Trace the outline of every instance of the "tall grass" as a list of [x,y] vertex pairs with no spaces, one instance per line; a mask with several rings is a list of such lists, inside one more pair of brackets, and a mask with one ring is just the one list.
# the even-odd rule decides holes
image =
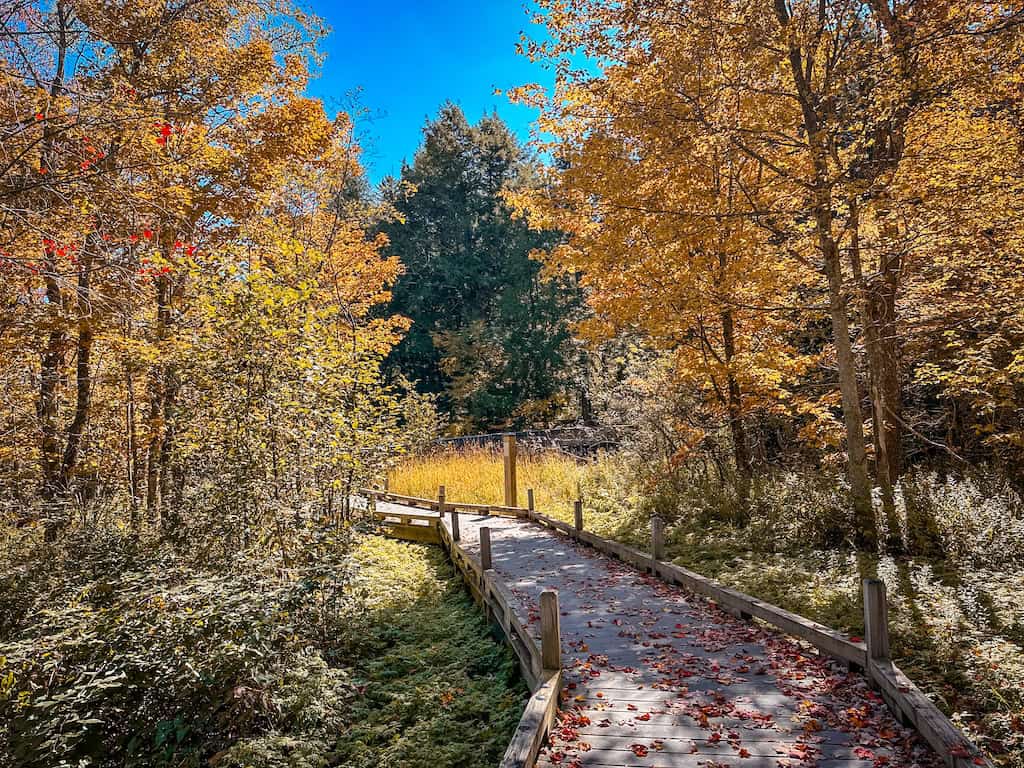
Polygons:
[[[439,486],[445,485],[447,499],[460,502],[488,504],[503,504],[503,459],[500,451],[484,448],[464,450],[439,451],[409,458],[389,473],[389,487],[394,493],[429,498],[436,497]],[[578,497],[580,484],[588,474],[586,465],[569,456],[554,452],[519,452],[517,463],[517,500],[519,506],[526,506],[527,489],[533,488],[536,508],[550,514],[560,516],[571,514],[574,500]]]

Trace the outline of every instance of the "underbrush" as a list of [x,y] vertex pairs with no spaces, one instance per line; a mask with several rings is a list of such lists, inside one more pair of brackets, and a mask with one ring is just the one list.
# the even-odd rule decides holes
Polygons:
[[66,535],[58,544],[44,544],[34,532],[6,530],[0,576],[0,766],[215,766],[219,768],[266,767],[489,765],[498,763],[520,715],[526,691],[509,653],[489,637],[488,628],[437,549],[311,524],[266,537],[267,543],[215,564],[192,558],[193,548],[131,536],[115,520]]
[[[822,472],[788,472],[757,478],[752,489],[750,526],[732,526],[738,502],[730,482],[702,473],[657,473],[651,463],[626,455],[607,455],[587,464],[552,453],[520,457],[518,475],[520,504],[524,503],[526,487],[534,487],[539,511],[570,522],[578,487],[584,502],[585,527],[602,536],[648,549],[652,513],[666,519],[666,553],[678,564],[854,636],[863,634],[861,579],[876,576],[885,579],[890,600],[893,655],[910,676],[1002,766],[1019,768],[1024,762],[1024,510],[1014,491],[994,478],[970,478],[920,471],[905,477],[896,496],[903,542],[910,554],[900,558],[855,552],[835,534],[846,526],[849,507],[842,478]],[[503,485],[501,455],[486,451],[430,454],[412,459],[392,472],[389,486],[398,493],[432,496],[443,483],[451,500],[500,504]]]

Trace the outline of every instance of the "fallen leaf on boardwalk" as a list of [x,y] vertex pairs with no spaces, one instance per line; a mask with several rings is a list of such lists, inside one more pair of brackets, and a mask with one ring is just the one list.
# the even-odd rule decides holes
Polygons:
[[647,756],[649,752],[648,747],[642,744],[632,744],[631,747],[633,753],[639,757],[643,757]]

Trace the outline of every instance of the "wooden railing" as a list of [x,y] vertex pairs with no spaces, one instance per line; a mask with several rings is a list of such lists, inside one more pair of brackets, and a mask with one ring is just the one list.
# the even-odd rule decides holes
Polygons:
[[544,590],[541,595],[540,637],[536,638],[520,619],[515,609],[515,598],[493,569],[485,569],[481,560],[461,547],[443,523],[438,527],[441,543],[468,586],[472,595],[484,609],[487,616],[499,626],[517,658],[521,670],[532,693],[499,768],[532,768],[554,720],[562,681],[558,599],[555,590]]

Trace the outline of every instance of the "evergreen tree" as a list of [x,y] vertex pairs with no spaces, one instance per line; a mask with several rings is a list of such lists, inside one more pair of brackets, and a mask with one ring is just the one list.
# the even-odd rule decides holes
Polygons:
[[497,114],[484,117],[476,126],[470,125],[459,107],[449,104],[424,129],[424,140],[411,165],[404,166],[400,181],[386,180],[381,189],[399,216],[382,227],[406,270],[394,289],[391,309],[412,319],[410,333],[391,355],[390,365],[415,382],[421,392],[438,393],[453,422],[466,429],[548,422],[566,400],[563,374],[570,318],[579,305],[575,288],[564,280],[549,281],[540,276],[540,264],[529,257],[533,249],[548,248],[558,241],[558,233],[531,231],[523,220],[514,219],[503,193],[534,183],[536,166]]

